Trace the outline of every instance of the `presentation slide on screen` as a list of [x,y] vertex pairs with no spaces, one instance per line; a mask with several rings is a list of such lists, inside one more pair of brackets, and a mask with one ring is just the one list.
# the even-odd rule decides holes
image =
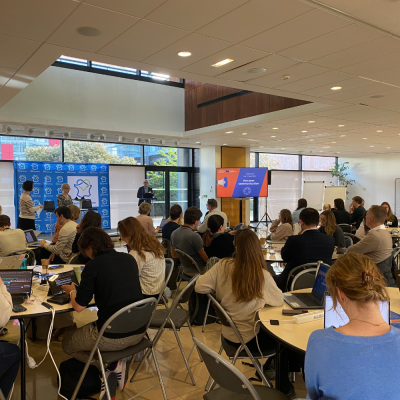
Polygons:
[[217,171],[217,197],[268,197],[268,168],[219,168]]

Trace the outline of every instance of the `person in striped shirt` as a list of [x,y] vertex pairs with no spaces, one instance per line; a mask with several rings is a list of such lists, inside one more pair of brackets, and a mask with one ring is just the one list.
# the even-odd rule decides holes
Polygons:
[[36,230],[35,223],[35,211],[36,211],[43,207],[42,205],[34,206],[33,201],[29,194],[33,191],[33,186],[34,182],[28,180],[22,183],[22,188],[24,191],[20,197],[20,212],[17,225],[17,229],[27,230],[31,229]]
[[51,263],[56,264],[63,264],[67,263],[72,253],[72,245],[75,239],[77,223],[71,220],[71,209],[68,207],[58,207],[55,211],[57,218],[57,222],[62,225],[57,242],[54,244],[50,244],[45,240],[41,240],[39,243],[41,247],[36,253],[36,262],[41,265],[41,259],[50,259]]

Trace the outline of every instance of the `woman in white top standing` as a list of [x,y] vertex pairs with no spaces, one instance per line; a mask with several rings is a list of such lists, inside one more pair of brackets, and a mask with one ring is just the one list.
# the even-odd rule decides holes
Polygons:
[[24,191],[20,197],[20,212],[18,220],[17,228],[25,231],[31,229],[35,230],[35,211],[36,211],[43,207],[42,205],[34,206],[33,201],[29,194],[33,191],[33,186],[34,182],[28,180],[22,183],[22,188]]
[[135,217],[129,217],[118,222],[118,231],[123,241],[127,243],[129,252],[135,259],[138,265],[139,271],[139,276],[142,292],[144,298],[154,297],[157,298],[162,290],[165,282],[165,269],[164,248],[158,240],[144,229],[140,222]]

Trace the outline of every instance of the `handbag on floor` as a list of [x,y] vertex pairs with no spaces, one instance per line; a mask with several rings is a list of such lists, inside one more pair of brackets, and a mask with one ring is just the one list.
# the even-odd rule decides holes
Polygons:
[[[80,377],[85,365],[84,363],[73,358],[61,362],[59,370],[61,378],[61,384],[60,393],[68,399],[72,397],[74,391],[78,383]],[[90,365],[77,395],[77,398],[82,399],[91,399],[96,400],[92,396],[100,392],[101,386],[100,371],[94,365]]]

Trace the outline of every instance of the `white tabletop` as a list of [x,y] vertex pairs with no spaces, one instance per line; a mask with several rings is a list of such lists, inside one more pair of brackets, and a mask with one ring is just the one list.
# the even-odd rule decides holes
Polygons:
[[[263,325],[267,330],[271,334],[284,345],[298,351],[305,352],[310,335],[316,330],[324,328],[324,319],[318,320],[301,324],[285,323],[278,325],[272,325],[268,322],[262,322]],[[282,309],[292,309],[285,301],[282,307],[273,307],[267,306],[259,311],[259,317],[261,321],[278,320],[292,320],[291,316],[282,315]],[[400,293],[398,288],[388,288],[390,297],[390,310],[395,312],[400,313]],[[295,292],[309,293],[312,289],[303,289]]]

